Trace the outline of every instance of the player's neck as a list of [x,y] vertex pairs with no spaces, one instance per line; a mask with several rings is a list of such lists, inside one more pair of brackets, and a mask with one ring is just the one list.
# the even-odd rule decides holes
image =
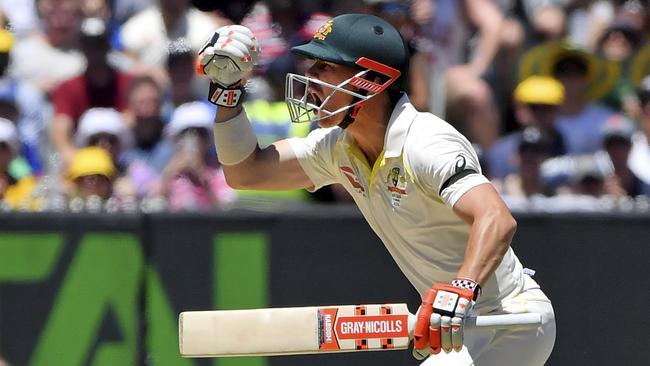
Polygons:
[[374,97],[365,105],[360,109],[356,119],[346,130],[354,139],[357,145],[364,154],[370,167],[372,167],[384,148],[385,135],[393,107],[387,109],[388,101],[382,102],[378,97],[375,101]]

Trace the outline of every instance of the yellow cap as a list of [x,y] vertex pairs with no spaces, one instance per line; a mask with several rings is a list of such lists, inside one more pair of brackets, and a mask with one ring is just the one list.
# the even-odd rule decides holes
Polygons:
[[514,100],[519,103],[532,104],[555,105],[560,105],[564,102],[565,94],[563,85],[557,80],[548,76],[532,76],[519,83],[514,92]]
[[113,163],[110,154],[105,150],[98,147],[93,146],[79,149],[71,161],[68,171],[68,176],[72,181],[80,177],[92,175],[103,175],[110,178],[115,174],[116,168]]
[[11,32],[8,31],[4,29],[0,29],[0,53],[7,53],[10,51],[13,46],[15,40],[14,37]]

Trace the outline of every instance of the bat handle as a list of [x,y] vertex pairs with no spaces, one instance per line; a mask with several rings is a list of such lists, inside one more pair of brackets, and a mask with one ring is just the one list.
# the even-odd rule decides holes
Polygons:
[[[517,314],[485,315],[482,316],[470,317],[465,320],[465,325],[466,329],[474,328],[489,329],[495,329],[517,327],[534,328],[540,326],[542,322],[542,318],[540,313],[521,313]],[[408,318],[409,324],[409,333],[412,338],[414,328],[417,318],[411,313]]]
[[489,315],[466,318],[465,325],[466,327],[475,328],[473,327],[482,328],[494,328],[525,327],[530,327],[532,328],[540,326],[542,322],[541,314],[537,313],[522,313],[518,314]]

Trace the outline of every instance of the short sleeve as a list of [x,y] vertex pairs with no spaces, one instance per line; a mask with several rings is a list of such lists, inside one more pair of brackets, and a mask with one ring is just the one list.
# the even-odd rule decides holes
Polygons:
[[337,128],[319,128],[309,133],[309,135],[303,138],[291,138],[287,140],[294,152],[302,168],[315,187],[309,191],[314,191],[326,185],[336,183],[337,179],[334,173],[336,171],[335,156],[334,150],[337,142],[341,136]]
[[68,116],[75,122],[83,112],[83,110],[86,106],[85,99],[79,92],[79,87],[80,83],[78,78],[74,78],[66,81],[61,84],[52,92],[51,99],[55,114],[63,114]]
[[418,144],[423,147],[412,152],[409,159],[411,167],[420,183],[424,189],[441,198],[448,206],[453,207],[463,194],[473,187],[490,182],[483,176],[478,158],[471,144],[457,131],[453,130],[448,132],[440,133],[431,138],[424,144]]

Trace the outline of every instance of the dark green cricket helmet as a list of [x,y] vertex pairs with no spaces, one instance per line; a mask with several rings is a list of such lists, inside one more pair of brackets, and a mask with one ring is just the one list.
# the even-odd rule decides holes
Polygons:
[[291,48],[293,53],[316,59],[347,65],[359,68],[357,61],[363,57],[367,58],[398,70],[404,76],[408,70],[409,60],[409,53],[407,45],[397,29],[385,20],[376,16],[365,14],[345,14],[334,17],[323,24],[308,43]]

